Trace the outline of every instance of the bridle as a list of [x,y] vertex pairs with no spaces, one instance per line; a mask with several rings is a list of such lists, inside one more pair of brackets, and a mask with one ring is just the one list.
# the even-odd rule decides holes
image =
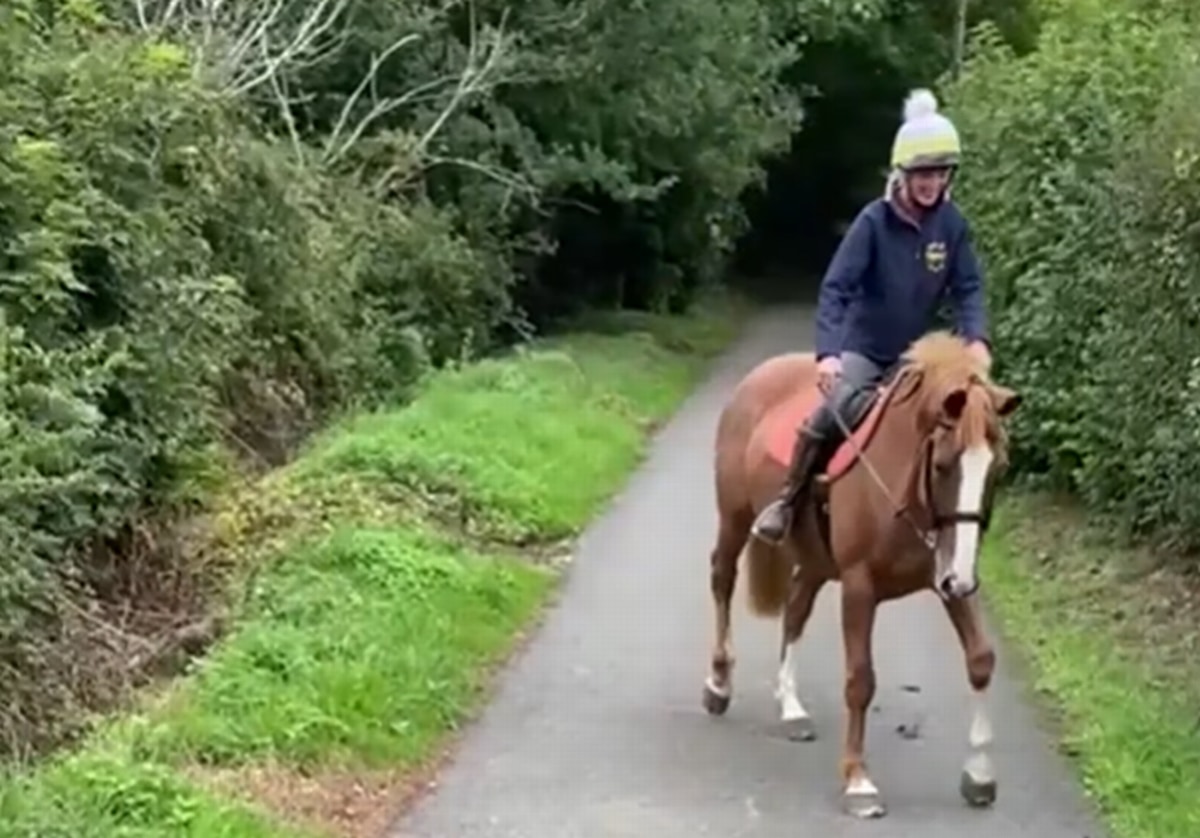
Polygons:
[[856,440],[838,411],[832,410],[832,414],[845,440],[854,448],[856,457],[864,466],[877,486],[894,510],[894,517],[903,518],[918,538],[931,551],[935,550],[939,533],[960,523],[974,523],[979,525],[982,532],[986,532],[990,524],[991,514],[991,503],[982,503],[980,512],[964,512],[957,510],[947,513],[937,510],[933,490],[933,435],[939,430],[953,430],[953,425],[942,419],[921,441],[920,470],[919,478],[932,507],[932,527],[923,527],[915,519],[908,504],[897,502],[884,481]]
[[[979,525],[982,532],[986,532],[990,524],[991,514],[991,503],[982,503],[980,512],[964,512],[957,510],[950,513],[941,513],[931,499],[933,532],[938,533],[959,523],[974,523]],[[924,482],[926,496],[934,499],[932,478],[933,460],[931,451],[922,451],[922,471],[921,478]],[[937,429],[952,430],[953,426],[943,421],[938,421]],[[932,432],[922,443],[923,447],[932,445]]]

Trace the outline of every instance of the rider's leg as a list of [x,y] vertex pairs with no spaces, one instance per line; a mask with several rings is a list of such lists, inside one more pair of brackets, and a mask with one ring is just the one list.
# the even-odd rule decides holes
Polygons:
[[885,369],[863,356],[847,352],[843,357],[843,372],[832,393],[798,431],[788,475],[778,497],[760,512],[751,530],[754,536],[770,544],[780,544],[790,528],[793,515],[815,474],[828,461],[844,438],[841,424],[853,428],[860,419],[863,408],[870,400],[870,389],[885,375]]
[[759,514],[752,528],[752,535],[770,544],[779,544],[791,527],[793,513],[810,482],[813,475],[828,458],[843,437],[833,412],[840,406],[839,392],[835,391],[797,432],[788,475],[779,495]]

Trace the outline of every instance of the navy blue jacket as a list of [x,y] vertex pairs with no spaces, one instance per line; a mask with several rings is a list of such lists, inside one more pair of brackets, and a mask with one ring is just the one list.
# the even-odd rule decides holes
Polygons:
[[985,302],[980,269],[969,239],[969,225],[956,206],[948,200],[941,202],[919,225],[900,214],[888,200],[880,197],[861,210],[840,244],[822,282],[818,304],[816,349],[819,358],[847,351],[858,353],[885,367],[894,363],[913,341],[929,330],[940,302],[947,297],[955,304],[957,333],[969,340],[988,340]]

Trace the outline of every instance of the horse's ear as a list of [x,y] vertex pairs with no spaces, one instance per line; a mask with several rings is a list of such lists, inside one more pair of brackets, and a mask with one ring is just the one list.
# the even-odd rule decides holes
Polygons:
[[967,392],[966,388],[956,388],[945,396],[942,407],[945,416],[952,421],[957,421],[965,408],[967,401]]
[[991,398],[998,415],[1005,418],[1010,415],[1022,404],[1022,396],[1014,390],[994,384],[991,388]]

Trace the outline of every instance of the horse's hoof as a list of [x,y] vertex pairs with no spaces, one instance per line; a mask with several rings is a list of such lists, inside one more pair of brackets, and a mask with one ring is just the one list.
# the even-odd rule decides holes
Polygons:
[[816,725],[810,716],[782,721],[783,730],[787,739],[794,742],[807,742],[814,741],[817,737]]
[[731,694],[723,694],[714,689],[711,684],[706,683],[704,688],[702,701],[705,709],[711,716],[723,716],[727,711],[731,702]]
[[876,792],[867,792],[865,793],[843,793],[843,800],[844,809],[847,814],[860,819],[876,819],[884,817],[886,809],[880,794]]
[[960,794],[969,806],[977,808],[989,807],[996,802],[998,790],[996,780],[982,781],[976,780],[969,772],[964,770],[961,775],[960,782]]

